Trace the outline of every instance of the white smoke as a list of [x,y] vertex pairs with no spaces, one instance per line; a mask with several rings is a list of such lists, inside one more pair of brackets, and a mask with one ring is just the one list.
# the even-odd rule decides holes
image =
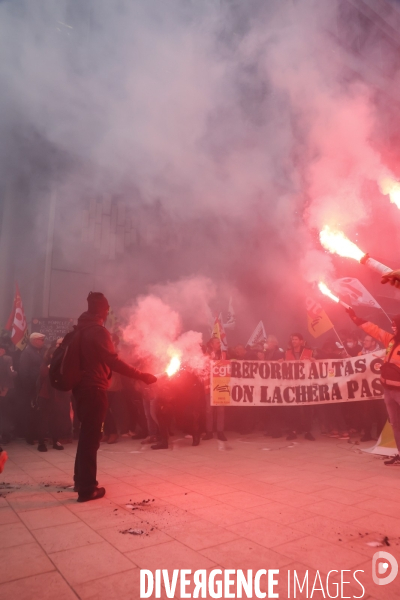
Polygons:
[[[347,49],[359,32],[353,15],[343,18],[343,2],[336,0],[250,0],[246,2],[165,0],[101,0],[85,3],[71,0],[39,1],[0,2],[0,93],[4,104],[0,120],[0,155],[6,157],[2,174],[19,173],[43,141],[69,164],[61,173],[61,204],[72,207],[84,193],[120,194],[135,212],[139,206],[160,203],[169,218],[154,233],[149,244],[158,251],[149,258],[143,251],[123,260],[104,281],[126,299],[150,284],[200,276],[202,292],[180,295],[180,284],[155,291],[185,317],[191,309],[198,313],[198,320],[204,323],[214,292],[207,278],[228,282],[239,288],[251,311],[267,305],[266,293],[279,305],[279,294],[287,298],[290,286],[285,274],[292,266],[306,282],[332,272],[332,265],[320,249],[314,231],[327,224],[350,231],[354,225],[371,223],[371,198],[364,192],[367,182],[377,182],[389,170],[378,149],[383,132],[374,86],[357,74]],[[163,227],[171,232],[180,250],[165,264],[160,239]],[[63,253],[69,256],[73,238],[66,226],[58,231]],[[372,33],[363,61],[378,60]],[[394,71],[386,89],[393,90],[398,73]],[[70,216],[75,228],[80,227],[80,216]],[[132,279],[138,282],[138,290],[129,284]],[[38,235],[38,252],[44,236]],[[377,190],[374,197],[384,203]]]

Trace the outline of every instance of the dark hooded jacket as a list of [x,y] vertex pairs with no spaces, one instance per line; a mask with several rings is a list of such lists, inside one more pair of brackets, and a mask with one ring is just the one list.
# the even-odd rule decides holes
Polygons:
[[77,328],[81,332],[80,343],[81,370],[84,371],[83,376],[77,387],[78,389],[82,389],[92,387],[97,387],[105,390],[109,387],[111,375],[113,371],[125,376],[136,379],[141,379],[142,373],[118,358],[110,333],[103,325],[101,318],[85,311],[79,318]]
[[28,344],[21,354],[19,365],[18,378],[21,391],[24,395],[35,396],[37,391],[37,384],[44,353],[44,348],[39,349],[28,343]]

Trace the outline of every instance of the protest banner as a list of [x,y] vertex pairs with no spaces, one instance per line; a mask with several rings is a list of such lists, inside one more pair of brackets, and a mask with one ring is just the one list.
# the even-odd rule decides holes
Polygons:
[[44,318],[36,318],[32,319],[32,332],[42,333],[46,339],[46,343],[51,343],[60,338],[63,338],[68,332],[72,330],[74,320],[70,318],[42,317]]
[[384,349],[372,353],[352,358],[308,361],[246,361],[232,360],[212,361],[211,366],[211,405],[218,406],[280,406],[313,405],[383,399],[383,389],[380,380],[380,369],[385,353]]

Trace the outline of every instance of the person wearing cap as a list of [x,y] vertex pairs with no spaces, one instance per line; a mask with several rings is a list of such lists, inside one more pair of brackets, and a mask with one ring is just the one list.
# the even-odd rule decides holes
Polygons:
[[25,437],[28,444],[33,445],[35,441],[36,431],[36,411],[33,407],[37,396],[37,383],[39,376],[44,354],[44,348],[45,336],[39,332],[35,332],[30,335],[28,344],[21,354],[18,371],[18,380],[21,393],[23,400],[25,432]]
[[[354,323],[366,333],[384,345],[386,349],[386,353],[381,370],[380,379],[382,383],[384,391],[384,398],[387,411],[393,430],[398,452],[400,449],[400,315],[394,316],[392,320],[392,333],[386,331],[380,328],[376,325],[357,316],[353,309],[350,306],[346,311]],[[400,466],[400,457],[398,453],[391,459],[384,461],[385,466]]]
[[72,389],[76,404],[77,413],[81,426],[75,462],[74,477],[75,489],[78,493],[78,502],[84,502],[100,498],[105,495],[105,488],[99,487],[96,479],[97,471],[97,453],[102,435],[102,428],[108,408],[107,392],[113,372],[134,379],[140,380],[147,384],[155,383],[157,379],[154,375],[141,372],[120,359],[117,354],[110,334],[104,326],[110,308],[107,299],[101,292],[90,292],[88,298],[88,310],[79,317],[76,331],[80,333],[80,360],[82,376],[79,383]]

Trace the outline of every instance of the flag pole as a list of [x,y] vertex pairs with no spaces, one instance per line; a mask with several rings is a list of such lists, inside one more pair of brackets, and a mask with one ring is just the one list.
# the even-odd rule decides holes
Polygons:
[[392,320],[386,312],[381,306],[380,308],[381,310],[388,319],[390,323],[391,324],[392,324]]
[[350,357],[350,356],[346,349],[344,344],[339,335],[335,327],[333,327],[333,330],[339,341],[346,352],[347,356]]

